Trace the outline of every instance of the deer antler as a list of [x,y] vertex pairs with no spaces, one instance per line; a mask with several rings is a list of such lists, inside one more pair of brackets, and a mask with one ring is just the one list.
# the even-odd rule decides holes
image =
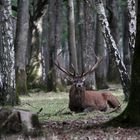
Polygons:
[[83,73],[82,71],[81,77],[85,77],[86,75],[91,73],[96,69],[98,65],[102,60],[103,59],[96,56],[97,60],[97,61],[88,71]]
[[[60,70],[70,77],[72,77],[72,79],[75,75],[75,70],[73,65],[72,64],[73,73],[69,71],[68,71],[62,67],[61,67],[59,62],[57,58],[57,63],[54,61],[55,66]],[[64,50],[61,50],[57,55],[57,57],[61,54]]]
[[58,68],[63,72],[70,77],[74,77],[74,74],[68,71],[61,67],[58,61],[57,62],[56,64],[54,61],[55,66],[57,66],[57,68]]

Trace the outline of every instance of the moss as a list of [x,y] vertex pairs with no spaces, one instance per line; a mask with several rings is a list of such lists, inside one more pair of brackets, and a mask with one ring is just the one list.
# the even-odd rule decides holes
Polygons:
[[17,67],[16,72],[16,95],[18,98],[18,95],[27,95],[28,94],[27,89],[27,78],[26,71],[22,69],[18,69]]

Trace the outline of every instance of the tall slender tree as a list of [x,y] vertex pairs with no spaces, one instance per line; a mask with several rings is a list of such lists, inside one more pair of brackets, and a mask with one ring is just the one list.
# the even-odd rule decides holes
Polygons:
[[54,62],[57,58],[57,50],[61,48],[61,16],[62,10],[61,12],[62,4],[62,0],[52,0],[50,3],[48,11],[48,31],[47,35],[48,41],[47,51],[48,49],[47,56],[47,72],[48,70],[47,77],[47,90],[50,91],[56,91],[57,89],[57,84],[58,86],[57,79],[57,72],[55,67]]
[[70,67],[72,63],[73,64],[75,68],[76,72],[78,72],[77,58],[76,47],[75,32],[75,24],[74,9],[74,4],[73,0],[68,0],[68,41],[69,49],[70,63]]
[[17,19],[17,26],[16,39],[15,43],[16,41],[15,47],[16,45],[16,65],[16,90],[17,94],[21,94],[26,95],[27,93],[27,83],[26,66],[26,56],[28,40],[27,35],[28,37],[29,20],[29,1],[22,0],[18,0],[18,4]]
[[77,57],[78,67],[78,72],[81,73],[82,73],[84,67],[83,60],[83,51],[85,44],[85,39],[84,24],[85,23],[84,16],[84,4],[83,0],[82,1],[80,0],[75,1],[77,2],[77,14],[76,18],[77,22],[77,25],[76,25],[78,28],[77,32],[78,32],[76,36],[76,39],[78,43],[76,44],[78,44],[77,47],[78,45],[77,49],[77,53],[78,59]]
[[[118,29],[120,28],[119,25],[120,24],[119,21],[119,4],[118,4],[119,2],[115,0],[107,0],[106,5],[107,8],[106,11],[108,14],[107,18],[108,20],[111,33],[118,48],[117,48],[120,54],[121,50],[121,48],[119,44],[120,36],[120,32],[122,32]],[[108,79],[109,81],[118,83],[120,81],[119,77],[119,73],[117,68],[116,70],[116,63],[115,65],[114,61],[110,55],[109,57],[109,64]]]
[[[85,1],[84,3],[84,27],[82,31],[84,32],[84,38],[85,36],[84,41],[85,41],[83,51],[83,59],[84,67],[84,71],[88,70],[91,66],[95,64],[95,35],[96,19],[96,15],[94,13],[95,8],[91,9]],[[89,75],[91,76],[88,76],[85,82],[86,87],[89,89],[95,89],[96,87],[95,72],[94,72]],[[92,4],[93,4],[93,1],[91,0],[88,1]]]
[[106,48],[105,44],[106,46],[106,44],[103,37],[101,30],[101,28],[99,22],[98,17],[97,15],[96,26],[96,43],[95,50],[97,55],[101,57],[103,57],[103,58],[102,62],[101,62],[96,70],[96,81],[97,89],[105,89],[109,87],[107,83],[107,79],[108,67],[108,54]]

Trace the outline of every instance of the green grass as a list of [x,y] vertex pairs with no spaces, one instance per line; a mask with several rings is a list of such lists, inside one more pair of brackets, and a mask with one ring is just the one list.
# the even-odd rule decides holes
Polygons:
[[[34,112],[38,112],[42,107],[42,111],[39,114],[39,118],[41,121],[50,120],[58,121],[73,120],[81,120],[85,119],[92,118],[96,117],[98,115],[111,116],[113,117],[119,114],[121,111],[112,113],[95,111],[90,113],[76,113],[78,114],[70,113],[68,106],[68,93],[64,92],[59,92],[57,93],[53,92],[45,93],[40,91],[39,93],[39,91],[35,93],[30,93],[30,96],[22,96],[20,97],[21,101],[21,105],[15,107],[18,108],[27,109],[32,111]],[[126,105],[126,104],[122,102],[123,98],[122,90],[118,90],[113,92],[119,99],[122,105],[122,111]]]

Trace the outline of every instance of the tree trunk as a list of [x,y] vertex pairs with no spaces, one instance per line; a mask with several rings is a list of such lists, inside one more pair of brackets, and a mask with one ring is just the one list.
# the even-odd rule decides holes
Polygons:
[[83,72],[84,65],[83,62],[83,51],[85,44],[85,40],[84,25],[84,2],[80,0],[77,0],[77,10],[78,10],[77,14],[76,18],[77,16],[77,24],[76,26],[78,27],[78,31],[76,32],[78,32],[76,36],[77,37],[76,39],[78,43],[76,44],[78,44],[77,47],[78,45],[77,50],[77,54],[78,58],[77,56],[78,68],[78,72],[81,73]]
[[105,47],[106,44],[103,38],[102,33],[101,31],[99,21],[97,16],[96,27],[96,48],[95,48],[97,56],[103,57],[103,58],[102,62],[101,62],[96,70],[96,81],[97,89],[105,89],[109,87],[107,83],[107,79],[108,65],[108,55],[107,51]]
[[3,48],[2,53],[2,62],[1,66],[2,80],[2,85],[0,95],[0,104],[2,105],[11,104],[9,105],[14,105],[18,103],[18,95],[16,95],[15,88],[15,70],[14,68],[15,64],[15,60],[14,43],[13,32],[12,19],[11,15],[12,15],[11,5],[11,1],[9,0],[5,0],[3,1],[2,2],[2,44]]
[[134,0],[127,0],[128,8],[128,12],[129,26],[129,40],[128,38],[129,43],[129,47],[131,51],[129,52],[131,52],[131,56],[133,56],[135,44],[136,32],[136,1]]
[[28,52],[29,58],[30,58],[29,62],[28,71],[28,85],[31,87],[35,87],[40,85],[41,83],[42,85],[42,64],[41,49],[41,44],[42,26],[42,18],[44,14],[45,14],[47,10],[48,0],[43,1],[37,0],[35,1],[33,1],[33,8],[32,15],[30,15],[30,29],[29,27],[31,38],[29,35],[29,42],[30,52]]
[[[111,33],[112,37],[113,35],[114,41],[115,41],[118,48],[117,48],[119,51],[121,55],[121,49],[119,45],[120,34],[118,33],[120,33],[119,28],[119,8],[118,1],[114,0],[107,0],[107,4],[106,5],[108,12],[108,20]],[[111,82],[119,83],[120,82],[118,69],[116,69],[116,65],[113,60],[111,56],[109,56],[109,67],[108,76],[108,80]]]
[[[126,124],[132,126],[140,126],[140,95],[139,93],[140,89],[140,71],[139,73],[140,67],[140,46],[140,28],[140,1],[138,1],[138,6],[137,21],[136,38],[136,44],[134,50],[133,62],[132,67],[131,83],[130,94],[129,101],[127,106],[123,113],[119,116],[113,120],[111,121],[114,125],[114,121],[118,121],[115,123],[121,123],[122,125]],[[120,127],[120,124],[119,125]]]
[[5,108],[1,108],[0,113],[0,132],[14,133],[21,132],[21,131],[26,134],[32,134],[36,133],[36,130],[40,130],[40,124],[39,122],[37,113],[34,113],[27,110],[17,109],[11,109]]
[[70,68],[73,63],[76,72],[78,73],[77,57],[76,48],[75,33],[75,24],[74,9],[74,4],[73,0],[68,0],[68,42],[69,50],[70,64]]
[[57,71],[55,65],[54,66],[54,61],[56,61],[57,57],[57,50],[61,48],[61,22],[61,15],[62,1],[60,0],[54,0],[50,2],[48,13],[48,34],[47,32],[48,44],[47,48],[48,52],[47,61],[48,62],[47,66],[48,71],[47,76],[47,91],[57,91],[58,81],[57,75]]
[[117,68],[119,72],[120,76],[123,89],[124,94],[125,96],[125,100],[128,100],[129,95],[130,79],[128,73],[122,60],[120,56],[120,54],[117,48],[117,46],[112,36],[109,28],[109,24],[107,20],[104,8],[102,1],[103,0],[96,0],[96,7],[99,18],[99,19],[101,26],[103,35],[105,39],[107,46],[107,48],[110,54],[113,58],[114,59],[117,66]]
[[123,28],[123,60],[127,70],[128,70],[128,74],[131,75],[131,60],[132,62],[131,58],[129,44],[129,40],[128,42],[129,38],[129,27],[128,23],[129,25],[128,20],[129,22],[128,17],[127,9],[125,6],[123,9],[122,15],[123,13],[123,26],[122,24]]
[[[85,21],[84,25],[84,29],[81,31],[83,31],[85,35],[84,34],[85,40],[84,38],[85,43],[84,41],[83,55],[84,71],[85,71],[91,68],[95,63],[95,29],[96,25],[95,20],[96,22],[96,16],[94,14],[93,10],[96,10],[94,9],[89,8],[88,4],[85,1],[84,6],[84,21]],[[85,82],[86,88],[89,89],[94,89],[96,88],[95,73],[94,71],[93,73],[88,76]],[[90,2],[94,2],[91,0],[90,0]]]
[[17,94],[22,95],[26,95],[27,93],[27,83],[26,66],[26,58],[27,44],[28,40],[27,35],[28,37],[29,20],[29,5],[28,1],[20,0],[18,0],[18,4],[17,21],[17,25],[16,42],[16,73],[16,90]]

